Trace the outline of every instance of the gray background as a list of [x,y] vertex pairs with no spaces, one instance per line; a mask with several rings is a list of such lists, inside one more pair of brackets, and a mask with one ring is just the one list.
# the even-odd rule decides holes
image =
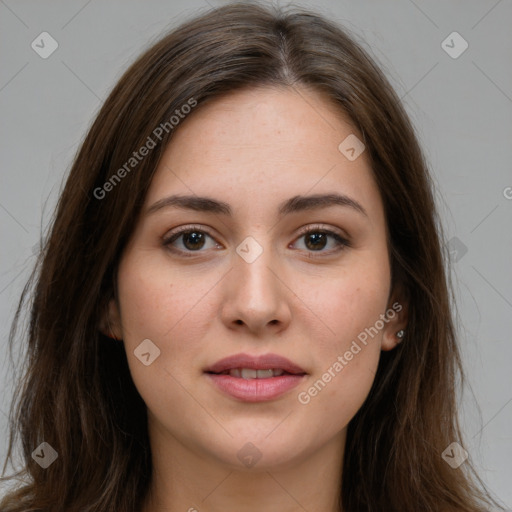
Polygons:
[[[468,453],[491,489],[512,509],[512,381],[510,367],[512,360],[512,273],[511,268],[512,228],[512,4],[510,0],[475,1],[365,0],[361,1],[319,0],[295,3],[318,10],[356,33],[381,65],[401,97],[415,125],[436,182],[438,203],[454,260],[451,269],[458,300],[461,341],[469,382],[461,403]],[[217,0],[156,1],[26,1],[0,0],[0,109],[2,117],[0,142],[2,163],[0,197],[1,242],[0,247],[0,347],[3,355],[0,367],[0,460],[5,456],[7,442],[6,417],[12,393],[12,366],[7,354],[7,335],[17,300],[34,260],[33,249],[49,220],[63,180],[81,140],[105,97],[128,64],[166,29],[173,27],[193,14],[225,2]],[[45,30],[58,42],[58,48],[47,60],[40,57],[30,45]],[[440,44],[454,31],[458,31],[470,46],[457,59],[448,55]],[[460,42],[448,40],[454,51],[460,48]]]

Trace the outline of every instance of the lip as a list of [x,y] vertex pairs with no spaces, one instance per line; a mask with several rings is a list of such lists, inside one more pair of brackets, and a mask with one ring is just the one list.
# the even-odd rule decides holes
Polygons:
[[[244,402],[263,402],[276,399],[300,384],[307,374],[302,368],[289,360],[276,354],[268,354],[256,356],[251,356],[247,354],[237,354],[218,361],[213,365],[204,370],[205,374],[218,389],[231,397]],[[281,369],[288,373],[278,376],[259,379],[246,379],[219,373],[236,368],[261,369]]]
[[307,373],[301,367],[284,357],[277,354],[267,354],[255,356],[251,356],[244,353],[240,353],[222,359],[218,361],[211,366],[203,370],[208,373],[219,373],[228,370],[237,368],[260,369],[264,370],[271,369],[281,369],[288,373],[296,375]]

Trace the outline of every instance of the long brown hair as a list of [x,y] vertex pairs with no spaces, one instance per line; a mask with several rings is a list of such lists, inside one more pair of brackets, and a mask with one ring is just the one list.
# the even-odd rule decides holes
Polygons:
[[[340,508],[347,512],[418,511],[433,512],[459,510],[477,512],[495,504],[468,461],[453,470],[440,454],[454,441],[463,444],[457,417],[457,385],[464,381],[452,315],[453,298],[445,268],[442,232],[435,208],[433,189],[427,166],[407,114],[383,73],[351,35],[323,17],[297,7],[290,11],[242,3],[213,9],[181,25],[144,52],[124,74],[103,105],[78,152],[61,195],[37,265],[21,297],[10,338],[12,348],[23,307],[30,306],[25,365],[11,409],[8,460],[13,460],[14,446],[19,436],[24,467],[12,477],[23,482],[0,503],[1,512],[41,511],[70,512],[138,512],[147,496],[152,470],[148,438],[146,408],[131,379],[123,345],[106,338],[98,329],[109,299],[116,296],[116,267],[136,222],[158,162],[175,129],[168,120],[187,103],[196,109],[220,96],[244,88],[261,86],[315,89],[347,116],[363,137],[383,201],[389,234],[393,287],[399,287],[408,306],[407,336],[397,349],[382,354],[375,381],[367,399],[349,425],[344,460]],[[44,441],[58,452],[58,461],[43,470],[30,455]],[[135,151],[148,143],[148,137],[158,142],[143,159],[127,164]],[[166,126],[157,138],[154,129]]]

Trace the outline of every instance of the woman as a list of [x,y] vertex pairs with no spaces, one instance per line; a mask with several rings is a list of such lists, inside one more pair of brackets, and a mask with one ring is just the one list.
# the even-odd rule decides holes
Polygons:
[[457,421],[455,385],[462,372],[450,309],[450,301],[429,174],[412,127],[394,91],[371,59],[344,31],[313,13],[297,10],[288,14],[255,5],[233,4],[212,11],[180,26],[150,48],[128,69],[105,102],[75,159],[36,273],[30,324],[27,370],[17,393],[10,448],[20,434],[26,466],[19,473],[27,482],[4,498],[1,511],[177,511],[182,510],[351,511],[483,511],[494,503],[467,461]]

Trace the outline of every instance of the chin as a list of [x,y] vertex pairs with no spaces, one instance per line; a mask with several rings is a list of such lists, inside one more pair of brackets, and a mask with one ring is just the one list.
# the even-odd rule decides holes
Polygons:
[[297,459],[307,451],[303,449],[298,450],[299,444],[299,439],[295,440],[284,432],[267,435],[273,430],[266,428],[259,431],[258,436],[250,435],[237,435],[232,438],[226,439],[225,443],[215,443],[216,451],[210,454],[222,464],[228,466],[229,470],[242,471],[262,471],[291,469],[296,465]]

